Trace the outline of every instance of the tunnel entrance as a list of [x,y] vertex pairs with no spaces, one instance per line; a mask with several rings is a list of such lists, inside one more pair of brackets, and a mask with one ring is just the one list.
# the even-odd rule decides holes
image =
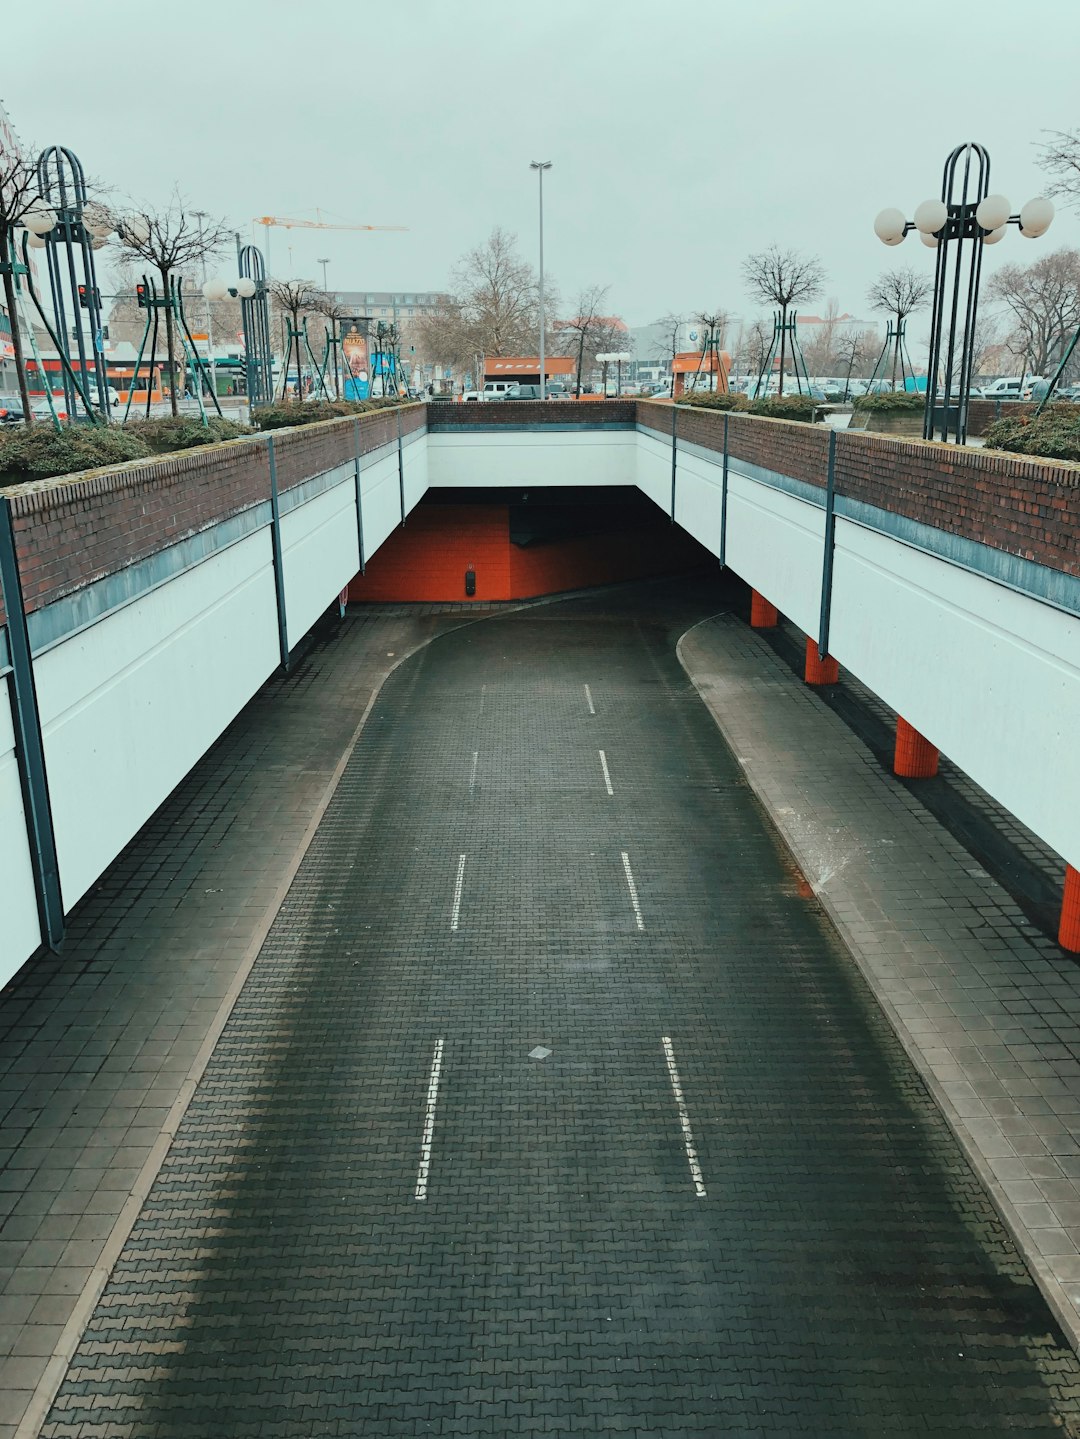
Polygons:
[[714,556],[633,487],[568,488],[444,489],[429,492],[410,514],[407,523],[389,537],[349,586],[348,597],[354,601],[489,601],[522,599],[608,583],[687,572],[716,562]]

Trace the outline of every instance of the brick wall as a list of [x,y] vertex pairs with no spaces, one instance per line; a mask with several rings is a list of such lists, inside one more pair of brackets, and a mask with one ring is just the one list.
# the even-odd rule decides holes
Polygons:
[[636,401],[627,400],[564,401],[514,401],[451,403],[442,402],[429,405],[429,423],[443,428],[454,427],[467,428],[471,425],[495,426],[499,425],[541,427],[547,425],[570,424],[597,425],[616,423],[634,426],[636,414]]
[[[29,612],[141,559],[172,543],[269,498],[270,482],[266,440],[251,438],[9,489],[26,607]],[[283,490],[353,458],[355,443],[354,421],[347,419],[273,433],[279,487]],[[387,410],[359,416],[362,454],[397,440],[396,412]],[[411,433],[425,424],[425,406],[418,404],[401,409],[402,433]]]
[[[837,434],[836,493],[1072,574],[1080,574],[1080,465],[873,434],[841,431]],[[736,414],[729,415],[729,454],[825,489],[827,479],[828,430],[824,427]],[[717,451],[723,448],[723,412],[679,410],[678,437]],[[671,436],[671,405],[639,401],[641,423],[663,435]]]
[[527,598],[605,583],[692,568],[710,558],[705,550],[681,530],[666,523],[658,514],[655,522],[644,527],[627,522],[612,531],[518,546],[510,542],[510,512],[505,504],[450,504],[426,502],[414,508],[406,526],[392,533],[369,562],[364,577],[357,576],[349,586],[349,599],[356,601],[465,601],[465,571],[471,567],[476,573],[476,602]]

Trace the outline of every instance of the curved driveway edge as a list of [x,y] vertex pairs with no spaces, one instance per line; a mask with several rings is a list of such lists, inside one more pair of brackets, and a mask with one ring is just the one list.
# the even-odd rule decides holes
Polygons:
[[864,744],[740,620],[722,614],[688,629],[676,647],[680,662],[710,710],[752,788],[839,932],[986,1188],[1074,1348],[1080,1343],[1080,969],[1028,923],[1017,906],[904,786],[884,771]]

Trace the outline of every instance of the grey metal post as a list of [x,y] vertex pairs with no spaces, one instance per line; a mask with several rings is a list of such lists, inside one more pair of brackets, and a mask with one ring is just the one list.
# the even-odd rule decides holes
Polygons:
[[671,460],[671,487],[670,518],[671,522],[675,523],[676,489],[677,452],[677,421],[678,407],[673,405],[672,410],[672,437]]
[[287,628],[287,619],[281,536],[281,522],[274,441],[271,435],[267,440],[271,493],[271,536],[279,641],[279,650],[282,669],[288,673],[290,655]]
[[403,464],[403,445],[400,407],[396,411],[397,429],[397,448],[401,525],[405,526],[406,518],[405,495]]
[[825,511],[824,544],[819,625],[818,659],[824,661],[828,653],[831,612],[832,586],[835,528],[835,480],[837,431],[830,429],[829,440]]
[[719,564],[722,569],[726,567],[726,540],[728,497],[729,453],[729,415],[725,413],[723,419],[723,457],[721,507],[721,523],[719,549]]
[[545,310],[544,285],[543,218],[543,172],[552,167],[552,161],[540,162],[532,161],[530,167],[538,172],[539,186],[539,328],[540,398],[542,402],[546,399]]
[[356,505],[360,570],[362,576],[366,570],[366,561],[362,504],[361,465],[361,433],[359,417],[355,417],[353,422],[354,426],[355,448],[354,460],[355,500]]
[[9,498],[0,495],[0,589],[4,602],[11,669],[11,704],[16,753],[42,935],[50,950],[58,952],[64,936],[64,911],[38,701]]

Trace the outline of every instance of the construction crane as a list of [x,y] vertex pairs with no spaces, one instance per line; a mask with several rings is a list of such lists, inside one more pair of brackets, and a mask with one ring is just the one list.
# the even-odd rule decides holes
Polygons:
[[316,215],[320,217],[314,220],[272,216],[256,217],[253,222],[268,229],[272,226],[287,228],[311,228],[350,231],[406,231],[407,227],[395,225],[375,225],[323,222],[320,213],[317,209]]
[[264,257],[268,275],[270,271],[270,227],[295,228],[307,228],[325,230],[352,231],[406,231],[407,227],[394,225],[386,226],[328,222],[322,220],[320,210],[316,209],[316,220],[266,215],[254,218],[252,223],[264,226]]

